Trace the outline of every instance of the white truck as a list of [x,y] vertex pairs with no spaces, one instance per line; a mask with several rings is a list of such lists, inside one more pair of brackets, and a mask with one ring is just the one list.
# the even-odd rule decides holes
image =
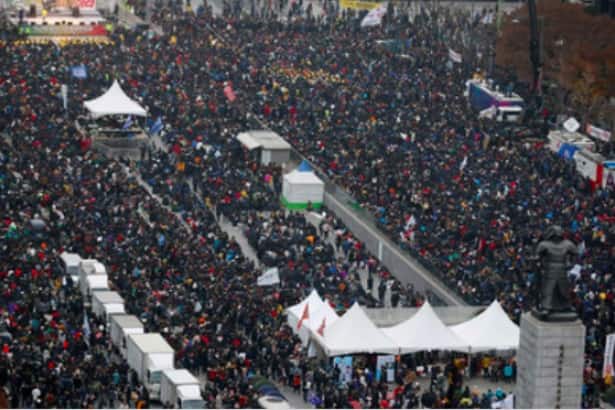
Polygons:
[[122,357],[126,358],[127,347],[127,338],[129,334],[144,334],[144,327],[141,321],[134,315],[115,314],[111,316],[110,325],[110,333],[112,342],[120,351]]
[[162,371],[160,385],[160,400],[163,405],[173,408],[184,409],[201,409],[205,407],[205,403],[201,395],[201,390],[199,382],[187,369],[169,369]]
[[74,285],[77,286],[79,278],[79,269],[80,263],[82,259],[78,254],[74,253],[62,252],[60,255],[61,264],[65,274],[71,276]]
[[94,291],[92,294],[92,312],[98,317],[107,321],[107,324],[110,320],[110,315],[116,313],[125,313],[124,300],[116,291]]
[[159,333],[147,333],[145,334],[129,334],[127,338],[127,361],[129,365],[137,374],[139,381],[145,385],[149,392],[151,400],[160,400],[160,389],[161,371],[174,368],[174,351]]
[[82,259],[79,266],[79,282],[81,291],[84,299],[88,300],[91,296],[92,291],[108,289],[108,277],[105,268],[103,264],[94,259]]

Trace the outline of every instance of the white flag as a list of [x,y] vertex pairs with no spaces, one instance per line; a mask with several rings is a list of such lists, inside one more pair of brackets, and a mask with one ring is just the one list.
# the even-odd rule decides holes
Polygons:
[[270,268],[257,278],[257,286],[268,286],[280,283],[279,272],[278,267]]
[[571,117],[563,123],[564,128],[568,131],[572,133],[576,132],[579,129],[580,125],[578,121],[573,117]]
[[485,118],[492,119],[496,116],[497,112],[497,108],[494,104],[490,107],[480,111],[478,117],[479,118]]
[[369,13],[365,16],[361,22],[361,27],[370,27],[380,25],[383,17],[386,13],[387,9],[387,5],[388,4],[384,3],[379,6],[369,11]]
[[463,170],[467,165],[468,161],[468,157],[466,156],[465,156],[462,161],[460,165],[460,171],[464,171]]
[[449,56],[450,60],[456,63],[461,63],[462,61],[462,55],[449,48]]

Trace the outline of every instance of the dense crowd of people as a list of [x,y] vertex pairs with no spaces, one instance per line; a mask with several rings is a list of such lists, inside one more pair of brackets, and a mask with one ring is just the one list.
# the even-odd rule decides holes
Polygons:
[[[463,83],[487,61],[493,28],[468,15],[443,9],[418,12],[409,22],[407,14],[388,15],[382,28],[360,31],[356,15],[299,18],[287,24],[264,18],[213,17],[206,7],[185,15],[182,5],[172,4],[152,13],[166,34],[116,28],[110,45],[16,45],[6,41],[0,49],[0,133],[0,190],[3,220],[0,265],[3,323],[0,380],[11,391],[12,406],[72,407],[132,404],[148,398],[143,388],[127,378],[126,364],[111,352],[106,331],[91,315],[86,319],[93,333],[86,344],[84,332],[84,305],[79,292],[63,279],[56,262],[62,249],[103,261],[115,287],[129,303],[126,309],[140,317],[148,331],[160,331],[176,350],[177,365],[206,375],[205,399],[208,407],[255,407],[255,393],[246,376],[260,374],[311,389],[315,405],[346,408],[355,399],[368,406],[415,406],[419,395],[410,373],[418,364],[399,365],[398,390],[391,401],[385,386],[357,364],[351,385],[337,389],[337,370],[310,357],[284,321],[282,310],[302,299],[314,286],[341,312],[355,301],[373,307],[383,302],[362,288],[358,270],[390,280],[390,274],[332,214],[316,228],[301,215],[281,213],[278,200],[283,170],[279,166],[259,164],[234,138],[240,131],[267,125],[278,131],[331,178],[348,190],[385,231],[472,304],[487,304],[497,297],[515,320],[531,305],[531,288],[536,279],[531,257],[541,231],[552,222],[564,225],[570,238],[581,244],[578,262],[581,266],[571,297],[588,330],[584,397],[589,407],[599,388],[604,338],[615,327],[613,280],[615,200],[609,189],[593,193],[571,164],[548,153],[540,139],[518,142],[503,125],[478,121],[463,99]],[[91,150],[91,140],[76,131],[72,121],[83,113],[83,101],[101,95],[117,77],[126,91],[147,106],[151,119],[162,118],[164,151],[151,150],[143,161],[129,166],[103,158]],[[242,255],[238,244],[216,225],[220,216],[244,226],[246,235],[263,263],[281,267],[282,285],[272,289],[254,286],[260,272]],[[453,368],[448,370],[450,389],[430,389],[425,406],[487,406],[482,396],[465,389]],[[394,283],[395,304],[418,306],[425,297]],[[70,79],[69,66],[87,63],[88,80]],[[403,53],[376,46],[375,39],[396,38]],[[464,63],[455,66],[448,60],[448,46],[464,51]],[[69,84],[69,109],[64,113],[59,92],[61,83]],[[43,218],[47,227],[36,233],[29,225],[32,219]],[[139,184],[138,174],[160,199],[160,203]],[[223,91],[230,84],[238,98],[231,103]]]

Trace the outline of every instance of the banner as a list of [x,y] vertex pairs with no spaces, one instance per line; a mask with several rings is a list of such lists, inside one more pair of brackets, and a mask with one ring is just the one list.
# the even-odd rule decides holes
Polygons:
[[340,0],[340,7],[342,8],[358,10],[371,10],[377,8],[382,3],[369,1],[359,0]]
[[590,124],[587,124],[586,129],[586,133],[591,136],[595,138],[605,142],[609,142],[611,138],[611,132],[602,129],[597,127]]
[[[387,373],[386,376],[387,382],[391,382],[395,380],[390,380],[389,379],[388,369],[394,369],[395,361],[395,355],[378,355],[377,358],[376,373],[375,377],[378,382],[380,381],[383,375],[382,372],[382,368],[384,367]],[[393,379],[394,379],[394,375],[392,375]]]
[[449,59],[454,62],[457,63],[461,63],[462,61],[462,55],[449,48]]
[[270,268],[257,278],[257,286],[268,286],[280,283],[279,272],[278,267]]
[[88,9],[95,9],[96,7],[96,0],[77,0],[77,5],[79,8]]
[[86,79],[87,77],[87,70],[86,65],[82,64],[80,65],[71,67],[71,73],[72,77],[80,79]]
[[493,402],[491,408],[494,409],[513,409],[514,407],[514,396],[513,394],[509,394],[502,400]]
[[376,26],[381,24],[383,16],[386,14],[387,8],[387,4],[383,3],[378,7],[371,10],[369,12],[362,20],[360,26],[363,27],[371,27]]
[[606,339],[603,364],[602,377],[604,378],[608,375],[612,377],[615,375],[613,367],[613,355],[615,348],[615,333],[610,333],[612,334],[607,335]]
[[334,358],[334,367],[338,367],[340,371],[340,375],[339,380],[340,383],[349,383],[352,381],[353,365],[353,356],[339,356]]

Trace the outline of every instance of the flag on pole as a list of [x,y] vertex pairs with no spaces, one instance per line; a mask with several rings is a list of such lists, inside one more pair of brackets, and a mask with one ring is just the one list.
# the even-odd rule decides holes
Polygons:
[[84,340],[88,345],[88,347],[90,342],[91,330],[88,318],[87,311],[84,311],[84,317],[83,324],[82,328],[84,336]]
[[317,332],[320,336],[324,337],[324,331],[326,324],[326,318],[323,318],[322,324],[321,324],[317,330]]
[[163,126],[162,122],[161,117],[158,117],[157,119],[152,125],[149,130],[150,134],[158,134],[162,130]]
[[387,3],[383,3],[379,6],[369,11],[367,15],[362,20],[360,25],[363,29],[363,27],[371,27],[376,26],[381,24],[383,16],[386,14],[387,8]]
[[462,61],[462,55],[449,48],[449,59],[454,62],[457,63],[461,63]]
[[297,325],[297,330],[300,330],[302,326],[304,320],[310,319],[309,318],[309,305],[307,302],[306,304],[300,320],[299,321]]
[[224,83],[226,84],[224,88],[224,93],[226,97],[231,103],[235,101],[236,97],[236,96],[232,88],[232,85],[229,83]]
[[466,167],[468,162],[468,158],[466,154],[463,159],[460,165],[460,171],[463,171],[465,167]]

